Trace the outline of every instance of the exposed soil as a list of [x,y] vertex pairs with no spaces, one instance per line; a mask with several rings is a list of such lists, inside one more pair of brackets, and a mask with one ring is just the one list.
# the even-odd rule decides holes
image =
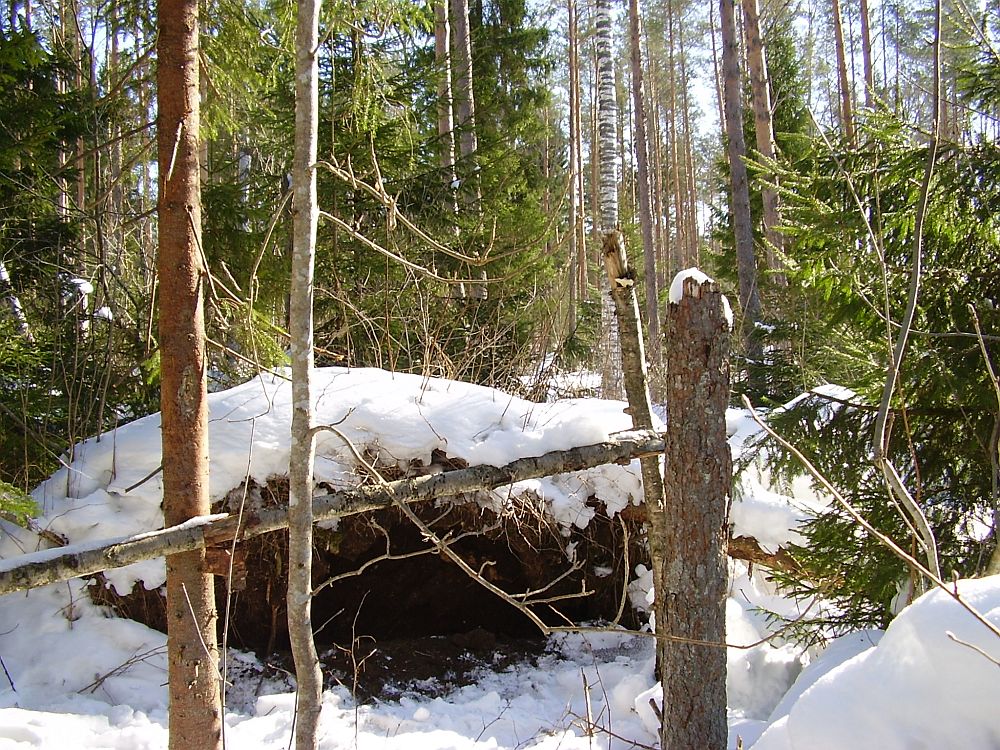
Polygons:
[[[535,658],[545,646],[536,626],[521,611],[488,590],[422,537],[420,530],[396,508],[343,518],[335,530],[317,528],[314,574],[313,624],[328,683],[344,685],[360,697],[393,698],[406,691],[436,694],[474,681],[478,669],[501,669],[514,662]],[[607,518],[600,503],[593,501],[597,514],[584,532],[575,529],[570,536],[529,507],[502,519],[468,498],[463,504],[412,506],[425,523],[487,581],[514,596],[535,591],[533,611],[550,625],[583,620],[614,620],[621,608],[625,582],[643,554],[640,519]],[[290,669],[285,613],[287,533],[277,532],[242,542],[239,550],[245,562],[246,575],[228,596],[225,579],[216,579],[221,624],[229,616],[229,645],[254,652],[276,667]],[[119,596],[103,585],[90,586],[92,599],[163,631],[166,616],[161,593],[138,586],[128,596]],[[284,503],[288,484],[278,479],[264,487],[250,487],[249,497],[258,505]],[[630,626],[631,608],[625,605],[623,623]]]

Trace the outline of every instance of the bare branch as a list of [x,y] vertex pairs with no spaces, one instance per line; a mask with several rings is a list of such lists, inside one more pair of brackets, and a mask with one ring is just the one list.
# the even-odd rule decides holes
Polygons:
[[[386,483],[330,493],[314,500],[314,521],[324,521],[390,507],[400,502],[413,503],[448,496],[485,491],[524,480],[577,471],[612,463],[627,463],[635,458],[663,452],[663,440],[658,434],[647,431],[624,433],[606,442],[522,458],[500,467],[483,465],[443,473],[408,478]],[[245,517],[242,523],[231,513],[203,516],[181,525],[129,537],[88,542],[58,549],[47,550],[0,561],[0,595],[87,575],[164,555],[224,544],[236,538],[242,540],[287,527],[287,507],[263,508],[255,516]]]

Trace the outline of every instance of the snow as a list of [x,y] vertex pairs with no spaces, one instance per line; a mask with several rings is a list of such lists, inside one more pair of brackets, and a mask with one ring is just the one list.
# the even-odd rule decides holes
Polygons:
[[[430,466],[435,448],[469,463],[499,466],[522,457],[604,441],[613,433],[632,428],[624,403],[583,398],[539,405],[492,388],[373,369],[324,368],[314,371],[315,423],[334,425],[360,450],[376,455],[382,463],[405,468],[412,459]],[[33,493],[44,514],[42,525],[74,542],[140,533],[161,527],[160,420],[157,413],[75,446],[74,459]],[[222,499],[249,477],[260,484],[287,471],[290,443],[291,385],[284,373],[263,374],[247,383],[209,396],[210,494],[213,501]],[[554,517],[566,525],[584,526],[594,511],[585,504],[589,496],[607,497],[616,512],[642,496],[637,462],[633,467],[608,466],[568,476],[531,480],[492,493],[498,505],[529,491],[544,499]],[[325,430],[316,437],[316,481],[338,488],[355,485],[354,460],[339,436]],[[128,591],[138,579],[151,589],[163,585],[165,574],[162,562],[153,560],[109,572],[108,579],[120,594]]]
[[[839,652],[831,655],[840,662],[813,675],[804,673],[800,679],[807,684],[794,687],[789,704],[779,706],[777,719],[754,746],[756,750],[859,748],[906,750],[913,748],[1000,748],[1000,712],[996,711],[995,699],[1000,683],[1000,639],[941,589],[925,594],[896,617],[876,645],[864,647],[867,635],[854,636],[853,648],[861,647],[860,652],[841,662]],[[962,581],[956,585],[964,600],[995,625],[1000,624],[1000,576]]]
[[[886,631],[853,634],[808,652],[777,637],[760,607],[793,618],[815,603],[796,603],[781,596],[757,569],[731,562],[731,595],[727,602],[730,744],[762,750],[849,747],[856,750],[933,747],[1000,747],[1000,715],[994,708],[1000,682],[997,665],[974,648],[1000,658],[1000,641],[943,592],[930,592],[905,609]],[[357,703],[343,687],[325,692],[319,747],[405,748],[419,750],[510,748],[613,748],[656,744],[656,718],[648,702],[660,694],[653,677],[653,645],[646,635],[606,631],[553,635],[538,662],[483,674],[477,683],[434,698],[405,693],[398,700]],[[0,597],[0,748],[166,748],[167,736],[165,636],[138,623],[115,617],[91,602],[80,580]],[[336,425],[352,442],[384,463],[406,467],[412,458],[430,465],[435,448],[472,463],[505,463],[515,458],[600,441],[631,426],[620,402],[579,399],[537,405],[493,389],[376,370],[323,369],[315,372],[317,423]],[[34,493],[42,512],[39,523],[84,547],[106,538],[156,530],[162,523],[158,414],[76,446],[72,460]],[[287,468],[291,395],[288,381],[278,372],[210,396],[211,495],[221,499],[249,476],[260,483]],[[294,704],[291,683],[279,678],[260,680],[256,656],[229,651],[226,747],[271,750],[288,747]],[[795,524],[823,502],[804,481],[780,491],[756,462],[741,475],[732,513],[736,534],[754,535],[770,549],[798,540]],[[616,513],[641,495],[638,466],[612,466],[519,484],[493,493],[490,502],[503,503],[517,493],[533,491],[566,528],[587,524],[586,497],[597,494]],[[320,433],[317,476],[327,487],[351,486],[355,481],[349,452],[335,434]],[[962,595],[995,623],[1000,623],[1000,577],[958,583]],[[108,574],[110,584],[123,591],[138,579],[153,588],[163,582],[162,562],[151,561]],[[40,546],[32,532],[4,525],[0,556],[8,560]],[[759,430],[746,411],[730,410],[727,419],[733,451],[741,451]],[[639,565],[628,590],[633,607],[649,610],[651,573]],[[586,688],[596,733],[588,737]]]
[[[678,272],[673,279],[669,288],[668,299],[671,304],[679,304],[684,294],[684,282],[689,279],[700,285],[707,282],[711,283],[715,281],[698,268],[693,267]],[[730,330],[733,326],[733,313],[729,302],[725,295],[722,295],[723,313]]]

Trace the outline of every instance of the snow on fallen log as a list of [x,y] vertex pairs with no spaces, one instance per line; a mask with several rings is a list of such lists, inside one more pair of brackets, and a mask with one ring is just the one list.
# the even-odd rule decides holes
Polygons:
[[[651,430],[619,434],[604,442],[517,459],[500,467],[483,465],[389,482],[384,486],[374,485],[332,492],[314,500],[315,521],[328,521],[347,516],[390,507],[398,503],[412,503],[467,493],[488,491],[518,482],[593,468],[662,453],[664,445],[663,438]],[[263,509],[241,520],[236,514],[219,514],[193,519],[185,524],[142,534],[108,540],[90,541],[28,554],[0,561],[0,595],[88,575],[175,553],[217,546],[287,528],[287,507]]]

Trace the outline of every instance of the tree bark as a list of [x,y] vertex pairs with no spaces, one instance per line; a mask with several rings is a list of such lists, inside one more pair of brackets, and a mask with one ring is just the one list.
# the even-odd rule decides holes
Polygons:
[[[628,269],[626,255],[621,233],[614,231],[606,235],[603,249],[605,265],[611,288],[611,296],[614,301],[620,339],[624,386],[634,427],[638,429],[650,429],[653,423],[646,368],[646,360],[632,273]],[[640,459],[653,581],[655,597],[662,598],[666,589],[664,584],[666,524],[664,489],[659,457],[648,456]],[[656,673],[664,684],[667,676],[663,671],[663,652],[658,641]]]
[[832,0],[832,10],[840,96],[841,102],[841,118],[844,135],[849,144],[855,141],[854,133],[852,95],[849,76],[848,76],[842,20],[839,0]]
[[568,32],[567,36],[569,79],[569,114],[568,118],[569,142],[569,192],[570,196],[569,218],[570,322],[571,332],[576,326],[576,314],[577,302],[587,296],[587,264],[582,216],[583,196],[582,169],[582,146],[580,100],[580,82],[578,25],[575,0],[566,0]]
[[723,80],[719,64],[720,56],[717,48],[716,27],[714,19],[714,3],[709,4],[713,69],[718,113],[720,126],[720,130],[724,131],[726,122],[723,90]]
[[650,180],[646,106],[644,98],[644,80],[641,53],[641,20],[639,14],[638,0],[629,0],[630,63],[635,132],[634,146],[636,157],[638,189],[638,205],[643,251],[647,329],[650,342],[650,357],[655,369],[661,362],[659,303],[656,273],[656,249],[654,244],[652,206],[650,191]]
[[[773,162],[776,157],[766,56],[764,46],[761,38],[757,0],[744,0],[743,5],[749,74],[751,86],[757,151],[769,162]],[[782,248],[782,238],[776,227],[780,224],[779,203],[777,189],[771,185],[777,180],[770,170],[761,188],[763,208],[763,225],[766,243],[767,267],[774,271],[779,265],[774,251]]]
[[318,144],[318,88],[319,0],[298,0],[296,29],[295,142],[292,172],[293,249],[290,300],[290,335],[293,400],[289,465],[289,538],[287,608],[289,638],[295,666],[297,689],[295,740],[297,750],[314,750],[318,743],[318,728],[321,708],[322,680],[313,634],[311,614],[312,586],[314,432],[313,427],[311,380],[313,365],[313,276],[318,217],[317,189],[315,168]]
[[[207,405],[202,279],[205,272],[199,252],[201,225],[199,164],[199,37],[197,0],[161,0],[158,4],[157,135],[160,184],[158,210],[159,238],[161,398],[164,522],[170,526],[209,512]],[[217,615],[212,577],[205,569],[204,550],[195,550],[166,556],[169,684],[169,747],[173,750],[221,747],[221,705],[216,638]]]
[[16,325],[20,335],[30,342],[34,341],[23,306],[12,285],[8,270],[4,261],[0,258],[0,296],[3,296],[6,305]]
[[743,134],[742,111],[742,98],[734,7],[734,0],[720,0],[720,10],[725,108],[725,125],[730,173],[732,223],[734,232],[741,307],[743,316],[742,337],[749,358],[754,359],[758,349],[753,342],[753,330],[760,317],[760,305],[757,278],[757,267],[754,249],[747,171],[745,162],[746,148]]
[[[633,459],[663,453],[663,439],[649,430],[619,435],[606,442],[546,453],[542,456],[521,458],[499,467],[486,465],[405,479],[326,494],[313,501],[313,520],[319,522],[397,506],[401,503],[417,503],[444,497],[480,492],[522,481],[583,470],[613,463],[626,463]],[[263,508],[257,515],[242,520],[231,514],[204,517],[197,521],[127,538],[86,543],[63,549],[51,549],[0,561],[0,595],[84,576],[177,552],[187,552],[220,545],[230,546],[233,539],[243,540],[289,527],[288,507]]]
[[655,606],[657,633],[694,640],[699,644],[658,639],[657,648],[662,660],[661,683],[663,691],[661,745],[664,750],[727,747],[725,616],[728,576],[725,554],[728,498],[733,469],[726,434],[725,412],[729,395],[729,328],[723,314],[721,295],[713,281],[700,285],[688,279],[680,303],[669,305],[666,320],[669,422],[665,451],[663,531],[665,556],[660,577],[664,588],[657,592]]
[[435,13],[435,58],[439,79],[437,91],[438,100],[437,104],[438,116],[437,122],[440,147],[440,160],[443,176],[446,183],[445,198],[445,209],[454,214],[458,213],[455,164],[455,141],[451,79],[452,71],[450,45],[449,0],[437,0],[434,5]]
[[[602,248],[606,245],[610,235],[617,231],[619,221],[617,128],[618,110],[612,49],[612,26],[610,0],[597,0],[595,6],[595,48],[597,68],[597,127],[599,147],[599,229]],[[612,398],[621,393],[620,355],[618,350],[619,336],[616,329],[616,317],[606,277],[601,276],[601,326],[604,349],[601,356],[602,392],[605,398]]]
[[865,107],[871,109],[874,105],[874,79],[871,40],[870,20],[868,0],[860,0],[860,18],[863,64],[865,84]]
[[478,146],[472,64],[472,55],[468,0],[451,0],[452,22],[454,26],[453,46],[456,71],[455,94],[456,117],[459,134],[459,153],[462,163],[463,194],[467,203],[472,202],[477,209],[481,202],[481,189],[477,171],[476,160]]
[[689,88],[688,64],[684,39],[684,26],[681,22],[678,31],[678,45],[680,78],[682,123],[684,130],[683,148],[687,187],[687,199],[688,203],[686,211],[690,226],[688,233],[689,241],[687,256],[691,265],[700,265],[698,213],[698,193],[694,167],[694,150],[692,140],[692,124]]

